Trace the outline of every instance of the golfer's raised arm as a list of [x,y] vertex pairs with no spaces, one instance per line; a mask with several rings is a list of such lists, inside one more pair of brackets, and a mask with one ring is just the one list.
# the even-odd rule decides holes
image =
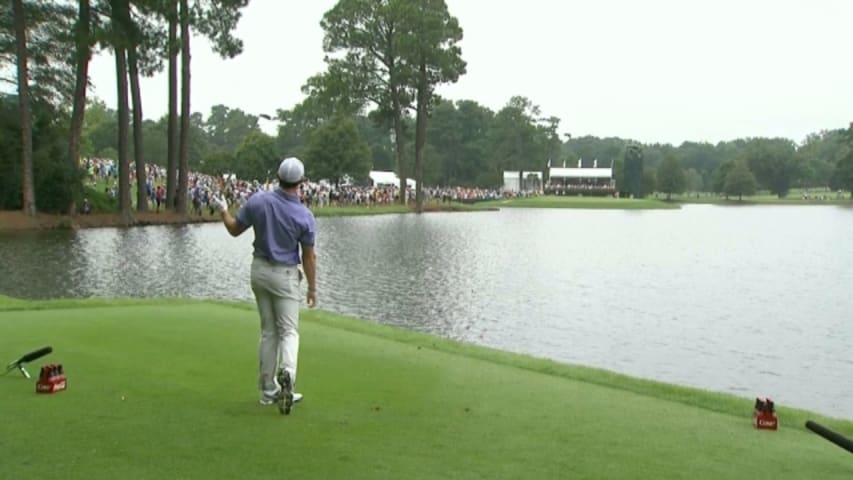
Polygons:
[[237,237],[249,227],[238,222],[234,216],[232,216],[228,210],[227,201],[221,197],[214,200],[214,205],[216,209],[220,211],[226,229],[231,236]]

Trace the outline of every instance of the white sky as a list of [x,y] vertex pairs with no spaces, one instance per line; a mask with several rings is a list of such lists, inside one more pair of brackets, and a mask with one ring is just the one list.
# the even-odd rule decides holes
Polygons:
[[[468,73],[455,84],[438,89],[446,98],[474,100],[496,111],[514,95],[525,95],[542,108],[543,115],[561,117],[563,133],[631,138],[645,142],[719,141],[751,136],[781,136],[801,141],[807,134],[825,129],[846,127],[853,118],[849,111],[853,103],[853,0],[446,0],[464,30],[463,57],[468,63]],[[200,38],[192,46],[192,110],[208,115],[212,105],[221,104],[255,114],[274,114],[277,108],[290,108],[303,98],[300,88],[309,76],[324,70],[320,19],[336,0],[253,0],[245,10],[236,34],[244,41],[244,53],[233,60],[220,60]],[[115,68],[111,54],[96,55],[90,69],[95,95],[115,107]],[[159,118],[167,110],[167,81],[165,73],[142,82],[145,118]]]

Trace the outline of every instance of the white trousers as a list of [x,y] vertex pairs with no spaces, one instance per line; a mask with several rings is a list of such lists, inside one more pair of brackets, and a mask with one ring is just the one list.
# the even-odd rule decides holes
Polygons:
[[276,379],[276,373],[280,365],[290,372],[291,378],[295,385],[299,345],[298,325],[301,296],[299,288],[301,276],[297,266],[275,265],[264,259],[255,257],[251,266],[251,288],[255,296],[260,318],[259,363],[259,388],[263,396],[270,398],[276,395],[280,389]]

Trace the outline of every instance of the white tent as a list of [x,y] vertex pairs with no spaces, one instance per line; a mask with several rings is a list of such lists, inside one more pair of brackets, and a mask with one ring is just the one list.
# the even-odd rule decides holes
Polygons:
[[[399,188],[400,180],[394,171],[369,171],[369,177],[375,187],[380,187],[395,186]],[[416,186],[416,181],[410,178],[407,178],[407,186],[413,188]]]
[[[523,171],[522,174],[523,188],[520,188],[519,183],[519,171],[503,171],[503,190],[506,191],[517,192],[524,189],[541,187],[542,177],[542,172],[536,171]],[[535,181],[531,182],[532,177],[536,179]]]
[[503,187],[504,191],[516,192],[520,190],[519,183],[519,171],[503,171]]

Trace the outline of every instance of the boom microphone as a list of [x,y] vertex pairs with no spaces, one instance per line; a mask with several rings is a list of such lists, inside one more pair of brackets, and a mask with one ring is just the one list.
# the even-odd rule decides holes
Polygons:
[[853,453],[853,440],[850,439],[821,425],[810,420],[805,423],[807,428],[825,439],[850,452]]
[[22,364],[27,363],[42,357],[52,352],[52,347],[48,346],[26,354],[6,366],[6,373],[15,369],[19,369],[26,378],[30,378],[31,377]]
[[42,357],[52,352],[52,347],[48,346],[35,351],[26,354],[19,359],[15,362],[16,364],[27,363]]

